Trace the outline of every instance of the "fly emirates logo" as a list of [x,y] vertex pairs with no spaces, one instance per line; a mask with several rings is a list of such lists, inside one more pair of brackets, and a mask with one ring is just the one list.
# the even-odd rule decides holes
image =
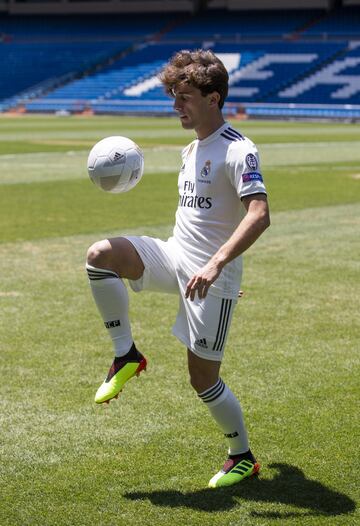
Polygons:
[[183,207],[187,207],[197,209],[210,209],[212,206],[212,198],[210,197],[199,196],[194,194],[195,190],[195,183],[192,182],[185,179],[183,189],[183,193],[180,194],[179,199],[179,206]]

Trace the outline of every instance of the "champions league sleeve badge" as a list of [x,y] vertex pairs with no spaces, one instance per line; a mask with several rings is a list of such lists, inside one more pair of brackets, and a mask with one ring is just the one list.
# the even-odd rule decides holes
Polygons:
[[211,166],[211,161],[209,160],[208,159],[205,163],[205,164],[200,173],[201,177],[206,177],[210,174]]
[[256,170],[258,166],[258,164],[256,156],[253,154],[250,154],[246,155],[245,161],[248,167],[252,170]]

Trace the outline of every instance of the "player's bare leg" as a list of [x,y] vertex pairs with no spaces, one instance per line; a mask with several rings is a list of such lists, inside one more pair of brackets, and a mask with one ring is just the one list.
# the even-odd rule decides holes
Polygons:
[[128,380],[146,369],[146,359],[136,348],[132,337],[128,314],[128,293],[122,278],[137,280],[142,276],[144,269],[143,262],[133,246],[126,238],[120,238],[106,239],[93,244],[88,250],[86,266],[93,295],[95,302],[112,339],[114,348],[115,358],[105,380],[96,393],[95,403],[108,403],[111,399],[116,398]]
[[190,382],[192,386],[198,394],[208,389],[214,385],[219,378],[219,374],[221,363],[222,362],[203,359],[194,354],[193,352],[187,349],[188,367],[190,378]]
[[121,278],[136,280],[142,276],[144,270],[144,266],[140,257],[132,243],[125,238],[120,237],[105,239],[95,243],[89,248],[87,256],[87,263],[92,266],[110,270],[114,272]]
[[250,476],[258,473],[260,466],[256,461],[250,449],[241,407],[237,399],[228,387],[219,376],[221,362],[202,359],[188,349],[188,365],[191,384],[207,407],[228,441],[229,447],[229,456],[221,470],[210,479],[209,486],[213,488],[233,485]]

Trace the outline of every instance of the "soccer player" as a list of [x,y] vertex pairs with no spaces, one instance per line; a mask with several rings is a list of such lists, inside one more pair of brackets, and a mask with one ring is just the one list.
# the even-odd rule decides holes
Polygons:
[[238,400],[219,375],[224,349],[239,291],[242,269],[242,255],[256,240],[270,224],[266,192],[259,166],[259,156],[254,144],[224,120],[222,110],[228,90],[228,74],[222,62],[209,50],[185,51],[176,53],[162,71],[160,78],[168,94],[174,98],[174,108],[184,129],[195,130],[196,138],[183,151],[178,183],[179,198],[173,235],[166,241],[145,236],[129,236],[106,239],[91,245],[87,257],[87,269],[92,292],[99,311],[113,341],[115,358],[105,380],[96,393],[95,402],[100,404],[116,398],[128,380],[146,368],[146,359],[137,349],[133,340],[128,317],[128,292],[123,280],[127,279],[133,291],[151,290],[179,294],[180,306],[172,332],[187,348],[188,367],[191,384],[228,441],[228,457],[222,469],[211,478],[209,487],[229,486],[257,473],[260,467],[250,449],[241,407]]

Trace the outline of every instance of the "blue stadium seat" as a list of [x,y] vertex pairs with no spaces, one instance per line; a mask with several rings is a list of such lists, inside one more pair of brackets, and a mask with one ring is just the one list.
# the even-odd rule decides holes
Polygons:
[[354,36],[359,36],[360,26],[360,6],[352,5],[354,6],[344,6],[342,7],[324,14],[321,19],[315,25],[311,26],[305,30],[304,34],[310,36],[322,36],[326,35],[329,39],[341,37],[350,38]]

